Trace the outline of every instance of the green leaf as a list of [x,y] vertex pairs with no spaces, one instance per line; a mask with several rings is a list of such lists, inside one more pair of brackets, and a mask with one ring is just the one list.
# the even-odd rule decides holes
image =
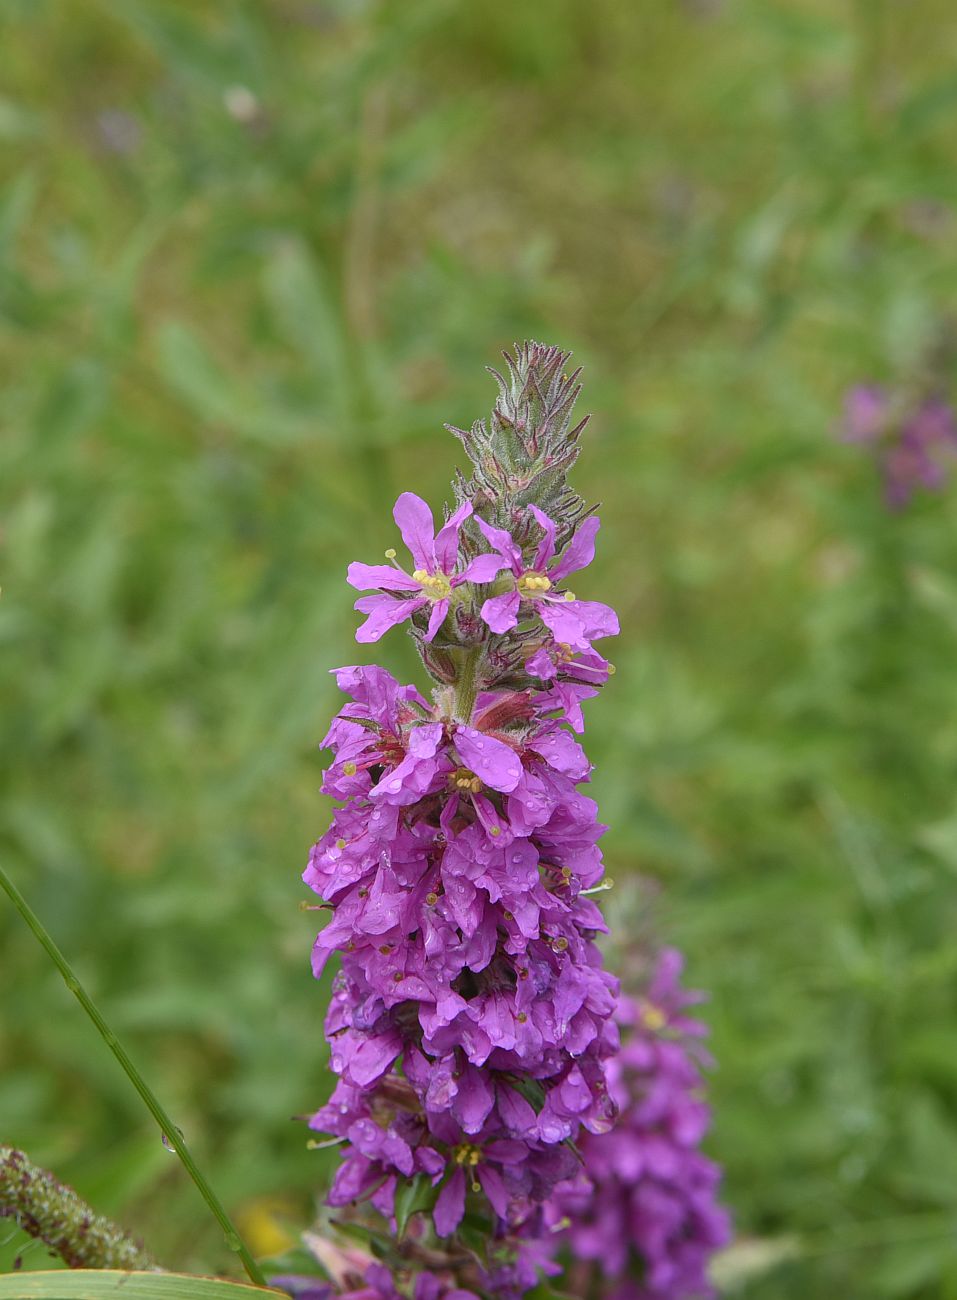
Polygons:
[[176,320],[166,320],[156,332],[156,355],[159,372],[169,387],[193,413],[206,423],[267,444],[313,442],[318,434],[316,418],[305,419],[269,404],[252,385],[245,383],[240,375],[229,371],[214,357],[198,331]]
[[375,1253],[379,1258],[385,1258],[395,1254],[395,1243],[393,1239],[378,1231],[363,1224],[341,1220],[330,1220],[340,1234],[360,1242]]
[[255,1287],[249,1284],[182,1274],[154,1272],[129,1272],[114,1270],[72,1270],[8,1274],[0,1277],[0,1300],[99,1300],[103,1297],[114,1295],[130,1300],[241,1300],[268,1295],[283,1295],[278,1291]]
[[412,1180],[403,1182],[396,1191],[395,1202],[395,1214],[397,1229],[397,1236],[400,1240],[404,1236],[409,1220],[413,1214],[432,1209],[436,1199],[438,1189],[433,1187],[429,1178],[424,1174],[418,1174]]
[[525,1079],[516,1077],[511,1080],[511,1084],[532,1106],[537,1113],[541,1112],[545,1102],[545,1092],[540,1083],[533,1079]]

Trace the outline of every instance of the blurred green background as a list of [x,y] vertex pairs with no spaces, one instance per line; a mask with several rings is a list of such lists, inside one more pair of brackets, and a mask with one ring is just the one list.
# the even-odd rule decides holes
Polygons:
[[[615,679],[588,717],[609,869],[624,898],[640,873],[644,907],[662,934],[688,951],[690,984],[711,989],[716,1123],[709,1150],[727,1166],[725,1195],[756,1268],[733,1287],[743,1297],[957,1297],[957,801],[957,529],[947,493],[887,515],[869,459],[834,436],[844,389],[863,378],[905,384],[919,372],[955,297],[957,24],[951,0],[482,1],[2,0],[0,102],[0,583],[0,852],[176,1116],[260,1250],[306,1219],[327,1166],[291,1120],[326,1097],[323,1001],[307,966],[316,917],[298,910],[306,851],[326,821],[317,744],[337,703],[328,668],[377,656],[356,647],[345,564],[394,544],[390,502],[406,487],[440,505],[461,449],[441,428],[488,412],[495,387],[482,368],[516,337],[561,343],[586,367],[585,409],[596,411],[575,485],[604,506],[603,548],[583,594],[615,603],[624,615]],[[218,1232],[122,1075],[9,905],[1,905],[0,1138],[20,1145],[141,1233],[164,1262],[206,1271],[229,1264]],[[419,671],[406,638],[393,633],[378,656],[407,679]],[[2,1232],[5,1267],[23,1243]]]

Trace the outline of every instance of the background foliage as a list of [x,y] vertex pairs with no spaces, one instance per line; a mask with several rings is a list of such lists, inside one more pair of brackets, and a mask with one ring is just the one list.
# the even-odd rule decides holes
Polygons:
[[[307,971],[315,917],[298,911],[306,849],[325,822],[317,742],[336,703],[328,667],[358,659],[344,565],[394,543],[388,507],[403,486],[441,502],[459,449],[440,426],[487,412],[494,389],[481,367],[526,334],[576,349],[595,418],[576,486],[604,503],[603,549],[584,595],[612,600],[624,614],[616,681],[591,711],[589,738],[621,912],[640,872],[640,913],[688,951],[691,983],[712,990],[714,1139],[740,1234],[779,1261],[735,1284],[746,1297],[957,1297],[957,1179],[955,679],[956,596],[954,498],[927,498],[897,517],[884,513],[871,464],[833,436],[843,389],[863,377],[903,383],[916,374],[954,299],[956,24],[949,0],[692,0],[483,1],[272,0],[4,0],[0,231],[0,507],[1,854],[122,1033],[263,1252],[305,1218],[326,1166],[288,1117],[314,1108],[329,1089],[321,1031],[323,996]],[[0,910],[5,995],[0,1013],[0,1130],[138,1231],[167,1264],[210,1270],[227,1262],[216,1232],[122,1076],[8,907]],[[396,634],[381,655],[400,676],[416,672],[410,647]]]

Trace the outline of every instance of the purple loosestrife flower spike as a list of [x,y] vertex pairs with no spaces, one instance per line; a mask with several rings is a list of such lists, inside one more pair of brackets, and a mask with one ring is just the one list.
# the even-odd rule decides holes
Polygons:
[[[376,593],[359,600],[362,642],[409,618],[424,664],[437,685],[431,700],[377,666],[338,669],[337,682],[348,698],[323,742],[333,755],[322,789],[339,802],[329,829],[313,848],[304,879],[325,901],[331,917],[314,944],[313,969],[318,977],[333,953],[340,959],[325,1024],[336,1088],[310,1125],[341,1140],[342,1157],[327,1199],[334,1208],[365,1201],[394,1224],[397,1255],[367,1293],[399,1270],[422,1300],[520,1297],[551,1264],[533,1234],[556,1187],[576,1176],[580,1135],[607,1132],[615,1119],[607,1071],[618,1045],[617,982],[603,967],[595,939],[607,927],[591,894],[603,884],[596,804],[581,791],[592,767],[572,732],[583,729],[582,702],[597,693],[612,669],[590,643],[619,631],[613,610],[565,592],[562,581],[592,560],[598,520],[565,483],[584,423],[571,425],[578,376],[566,376],[567,353],[529,343],[516,350],[490,423],[461,436],[476,468],[472,480],[458,479],[458,506],[436,533],[429,506],[409,492],[399,497],[394,516],[412,556],[413,570],[353,563],[348,581]],[[474,1225],[482,1225],[486,1260],[477,1263]],[[468,1214],[469,1250],[459,1239]]]
[[570,1271],[577,1284],[575,1294],[592,1294],[592,1284],[600,1281],[609,1300],[682,1300],[713,1295],[707,1276],[708,1261],[730,1238],[729,1216],[715,1201],[720,1170],[698,1150],[711,1118],[703,1099],[701,1067],[708,1059],[698,1043],[707,1030],[685,1010],[701,998],[680,988],[682,958],[675,949],[662,951],[645,992],[639,999],[622,998],[616,1014],[623,1031],[623,1050],[609,1065],[610,1088],[620,1108],[620,1118],[611,1136],[587,1136],[581,1145],[585,1164],[577,1179],[559,1188],[545,1212],[574,1262]]

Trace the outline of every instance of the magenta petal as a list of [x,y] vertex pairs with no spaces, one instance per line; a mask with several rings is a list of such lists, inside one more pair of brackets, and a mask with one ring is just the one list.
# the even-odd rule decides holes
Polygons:
[[555,553],[557,526],[552,519],[535,505],[530,505],[529,509],[545,533],[537,550],[533,568],[542,573]]
[[595,553],[595,539],[600,527],[600,519],[596,516],[589,516],[578,528],[559,561],[548,574],[554,582],[558,582],[569,573],[583,569],[593,561]]
[[498,1172],[488,1164],[480,1164],[477,1172],[479,1181],[488,1199],[499,1218],[505,1219],[507,1216],[509,1200],[505,1186]]
[[391,1030],[384,1034],[367,1038],[355,1049],[346,1068],[349,1079],[358,1086],[365,1087],[381,1076],[391,1065],[402,1049],[402,1041],[397,1031]]
[[496,633],[503,633],[516,626],[521,599],[520,593],[516,590],[496,597],[492,597],[485,601],[481,609],[481,616],[491,630]]
[[580,601],[565,602],[557,600],[539,602],[539,613],[544,623],[549,627],[557,641],[581,649],[589,648],[592,639],[618,634],[619,626],[616,614],[609,607],[598,602]]
[[370,565],[359,562],[353,562],[348,566],[347,577],[349,584],[361,591],[380,589],[400,591],[420,591],[420,584],[400,570],[389,565]]
[[435,572],[434,539],[434,526],[432,513],[427,503],[411,491],[400,494],[395,504],[393,515],[405,543],[412,555],[415,569],[424,569],[430,573]]
[[508,568],[509,564],[502,556],[496,553],[485,553],[473,558],[455,581],[454,586],[463,581],[470,581],[474,583],[484,583],[491,582],[503,568]]
[[448,1236],[457,1228],[464,1214],[466,1189],[464,1171],[458,1167],[439,1193],[433,1212],[433,1221],[437,1234],[442,1237]]
[[585,636],[590,640],[619,635],[620,630],[618,616],[612,608],[600,602],[580,600],[573,602],[582,625]]
[[537,1115],[531,1104],[514,1089],[504,1084],[499,1084],[497,1095],[498,1114],[508,1131],[524,1138],[537,1136]]
[[385,632],[408,618],[418,609],[428,602],[424,598],[399,600],[383,595],[375,595],[361,598],[355,602],[354,609],[369,616],[356,632],[356,640],[361,643],[375,642],[383,636]]
[[448,599],[443,599],[435,602],[431,611],[425,640],[431,643],[444,621],[448,612],[450,603]]
[[509,532],[490,525],[480,517],[476,515],[475,520],[486,539],[503,557],[517,577],[523,572],[522,552],[520,548],[516,545]]
[[435,537],[434,552],[439,570],[447,574],[453,572],[457,560],[459,532],[462,524],[472,513],[473,509],[470,502],[465,502],[454,512]]
[[460,1078],[458,1091],[452,1103],[452,1113],[465,1132],[471,1135],[480,1131],[494,1104],[494,1093],[484,1074],[474,1066],[468,1065]]
[[520,758],[511,747],[468,726],[460,725],[455,730],[455,747],[464,765],[481,778],[484,783],[501,792],[507,792],[515,789],[521,779],[523,770]]

